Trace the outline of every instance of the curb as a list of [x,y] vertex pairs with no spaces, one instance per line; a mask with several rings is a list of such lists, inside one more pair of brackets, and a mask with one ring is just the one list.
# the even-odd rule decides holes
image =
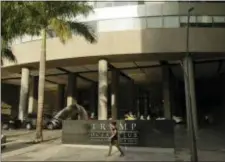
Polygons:
[[[139,152],[154,153],[170,153],[174,154],[174,148],[162,148],[146,147],[126,147],[125,145],[125,150],[131,152]],[[69,147],[82,148],[97,149],[109,149],[109,146],[93,145],[84,145],[68,144],[61,144],[64,146]]]
[[25,142],[21,140],[14,140],[16,141],[8,142],[0,145],[2,146],[6,146],[14,144],[23,143]]
[[31,131],[30,132],[22,133],[14,134],[10,134],[12,135],[5,133],[1,133],[4,134],[7,138],[8,136],[8,138],[21,136],[31,134],[35,132]]

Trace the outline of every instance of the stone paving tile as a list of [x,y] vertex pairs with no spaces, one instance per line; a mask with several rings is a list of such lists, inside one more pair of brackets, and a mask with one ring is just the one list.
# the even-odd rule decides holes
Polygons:
[[[223,151],[212,151],[198,150],[198,157],[199,161],[218,161],[222,162],[225,161],[225,152]],[[181,149],[176,153],[175,157],[177,162],[178,161],[180,162],[183,161],[190,161],[190,151],[187,149]]]
[[[181,132],[176,133],[175,139],[176,143],[175,153],[163,153],[159,151],[155,152],[146,153],[134,152],[125,149],[126,157],[119,157],[119,153],[114,147],[113,152],[113,156],[109,157],[106,157],[108,150],[106,149],[80,148],[69,147],[65,147],[65,145],[61,145],[61,139],[50,141],[51,144],[47,144],[46,147],[38,146],[31,146],[32,149],[27,148],[23,148],[9,152],[10,153],[3,153],[2,157],[7,154],[11,156],[7,156],[1,160],[7,160],[11,161],[15,160],[28,161],[38,161],[36,160],[45,161],[81,161],[174,161],[176,158],[176,161],[190,161],[190,154],[187,148],[187,144],[188,142],[185,131]],[[223,132],[219,134],[214,131],[203,130],[199,132],[202,137],[198,142],[199,149],[199,161],[225,161],[225,153],[223,148],[225,147],[224,140],[224,136]],[[61,136],[61,130],[52,131],[48,131],[44,130],[44,140],[53,139]],[[16,137],[16,139],[23,140],[29,140],[33,139],[35,132]],[[22,152],[22,150],[29,150],[24,153],[16,154],[16,152]],[[11,130],[11,136],[13,133]]]
[[174,156],[173,154],[165,153],[151,153],[147,152],[145,153],[137,152],[133,152],[125,151],[125,156],[123,157],[118,156],[120,155],[118,151],[115,149],[113,149],[112,156],[108,157],[107,156],[108,150],[106,149],[91,149],[68,147],[64,147],[60,152],[60,154],[54,155],[50,158],[47,160],[52,161],[58,161],[63,160],[72,161],[76,160],[77,161],[103,161],[174,161]]
[[[6,158],[2,158],[3,161],[13,161],[17,160],[24,161],[175,161],[174,153],[147,152],[144,153],[142,152],[125,151],[125,157],[119,157],[119,152],[114,148],[111,156],[107,158],[108,149],[94,149],[70,147],[66,147],[58,143],[52,144],[53,143],[49,144],[33,146],[33,147],[30,151],[24,150],[26,151],[19,154],[12,154]],[[225,161],[225,152],[213,151],[207,151],[199,150],[199,161]],[[181,149],[176,154],[176,161],[190,161],[190,155],[188,149]]]
[[49,144],[45,144],[45,147],[37,147],[27,152],[22,153],[9,156],[6,158],[2,158],[2,160],[7,161],[13,161],[17,160],[26,161],[174,161],[174,157],[173,154],[167,153],[154,153],[144,152],[146,153],[138,152],[133,152],[125,151],[125,156],[120,158],[119,153],[116,149],[116,148],[113,149],[112,156],[108,157],[107,158],[108,149],[89,149],[85,148],[67,147],[63,146],[65,145],[55,144],[56,145]]
[[22,148],[20,151],[21,152],[15,152],[17,151],[12,152],[7,155],[2,154],[2,160],[7,161],[14,161],[18,159],[18,160],[25,161],[44,161],[49,158],[53,155],[58,153],[61,148],[60,149],[60,145],[48,144],[39,144],[37,145],[32,145],[29,150],[29,148],[23,150]]

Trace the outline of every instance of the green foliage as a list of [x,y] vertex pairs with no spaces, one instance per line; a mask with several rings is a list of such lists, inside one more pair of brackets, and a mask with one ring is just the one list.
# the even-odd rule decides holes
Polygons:
[[1,64],[3,64],[3,59],[2,58],[9,60],[7,61],[16,62],[17,61],[16,58],[12,52],[11,48],[10,47],[9,45],[8,47],[8,42],[7,42],[2,39],[1,42],[2,40],[1,45]]
[[64,43],[71,38],[73,33],[84,37],[88,42],[92,43],[96,42],[96,38],[94,32],[90,27],[83,23],[76,21],[76,17],[80,15],[86,16],[92,12],[93,10],[92,6],[88,5],[88,3],[84,1],[80,2],[72,1],[53,1],[55,2],[47,1],[18,1],[20,2],[12,1],[3,1],[1,4],[2,16],[1,14],[2,26],[1,34],[3,42],[1,43],[5,42],[4,47],[2,43],[2,48],[1,52],[3,57],[8,59],[12,61],[16,60],[12,53],[9,46],[16,37],[22,36],[26,34],[31,35],[40,35],[41,30],[44,28],[48,31],[50,30],[55,32],[56,36],[58,36],[61,42]]

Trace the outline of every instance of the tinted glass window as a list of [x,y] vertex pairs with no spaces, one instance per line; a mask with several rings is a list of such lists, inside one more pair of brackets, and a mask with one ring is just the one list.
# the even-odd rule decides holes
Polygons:
[[96,7],[98,8],[111,7],[113,6],[113,2],[108,2],[104,1],[106,2],[102,1],[100,2],[96,2]]
[[113,6],[128,6],[129,4],[129,2],[125,1],[115,1],[113,4]]

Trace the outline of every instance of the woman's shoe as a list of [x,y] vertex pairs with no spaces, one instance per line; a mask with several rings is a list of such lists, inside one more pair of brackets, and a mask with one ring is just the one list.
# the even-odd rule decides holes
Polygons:
[[120,157],[126,156],[124,154],[120,154]]

